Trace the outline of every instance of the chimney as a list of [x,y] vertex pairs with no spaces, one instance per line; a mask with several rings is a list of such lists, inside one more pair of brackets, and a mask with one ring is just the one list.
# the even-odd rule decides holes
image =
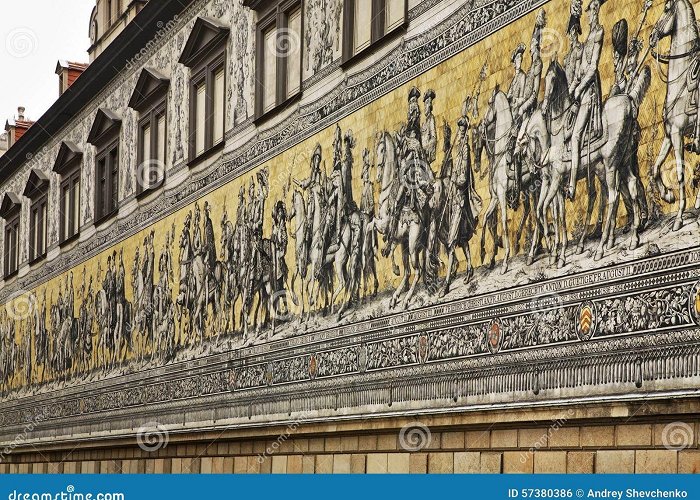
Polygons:
[[19,106],[17,109],[17,118],[6,121],[5,131],[7,132],[7,146],[10,147],[22,137],[25,133],[34,123],[33,121],[27,119],[25,115],[25,107]]
[[56,73],[59,78],[59,96],[63,94],[88,67],[88,64],[59,60],[56,69]]

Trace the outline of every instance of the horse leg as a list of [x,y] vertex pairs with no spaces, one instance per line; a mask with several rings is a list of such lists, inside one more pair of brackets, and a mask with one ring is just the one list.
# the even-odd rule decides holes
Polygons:
[[402,254],[402,258],[404,269],[404,275],[399,285],[396,290],[392,296],[390,303],[390,308],[394,308],[398,302],[399,297],[403,293],[407,286],[409,281],[411,272],[409,262],[409,256],[408,251],[405,244],[401,244]]
[[562,193],[558,192],[555,200],[560,214],[561,226],[561,243],[559,251],[559,255],[557,263],[557,267],[560,269],[564,267],[566,263],[565,253],[568,245],[568,233],[566,221],[566,212],[564,200]]
[[448,251],[448,261],[447,270],[444,283],[438,293],[438,297],[444,297],[449,290],[453,277],[453,271],[454,263],[456,255],[456,250],[454,244]]
[[527,266],[532,265],[536,256],[538,244],[541,237],[541,232],[544,232],[546,237],[546,231],[543,229],[547,226],[546,213],[544,203],[545,197],[549,186],[547,182],[543,180],[540,187],[540,191],[534,212],[534,216],[536,221],[534,232],[526,261]]
[[631,199],[632,211],[632,220],[630,236],[629,250],[635,250],[639,245],[639,237],[638,233],[641,221],[641,209],[638,188],[638,178],[634,175],[629,175],[627,179],[627,190]]
[[678,231],[683,225],[683,216],[686,206],[685,179],[684,148],[682,131],[674,127],[671,134],[671,140],[675,153],[677,176],[679,184],[679,207],[673,227],[673,231]]
[[496,209],[498,202],[497,196],[492,196],[484,216],[484,224],[482,229],[482,233],[480,245],[480,257],[482,265],[486,265],[485,259],[486,255],[485,246],[485,237],[487,230],[492,232],[492,237],[494,241],[493,257],[491,261],[487,266],[490,269],[492,269],[495,261],[495,256],[497,251],[496,236],[495,232],[493,232],[490,220]]
[[511,254],[510,239],[508,233],[508,220],[507,205],[505,201],[505,190],[502,188],[500,195],[500,201],[501,222],[503,234],[502,236],[504,245],[504,251],[505,251],[503,260],[501,274],[505,274],[508,270],[508,260]]
[[423,269],[421,261],[421,252],[419,246],[419,241],[422,230],[418,225],[415,225],[414,229],[409,229],[408,240],[409,242],[408,247],[409,251],[408,255],[410,259],[410,264],[415,273],[410,287],[404,298],[402,306],[404,310],[407,309],[413,296],[414,296],[417,285],[422,277]]
[[462,246],[462,250],[465,256],[467,263],[467,269],[466,274],[464,278],[464,284],[469,283],[474,274],[474,269],[472,263],[471,255],[468,243],[464,243]]
[[518,228],[514,242],[513,247],[513,254],[516,255],[519,253],[520,246],[520,242],[524,229],[529,217],[531,209],[530,197],[527,192],[524,197],[523,204],[523,213]]
[[652,179],[654,179],[661,198],[667,203],[675,203],[675,197],[671,189],[668,189],[661,178],[660,169],[670,152],[673,145],[671,137],[669,135],[665,135],[657,158],[652,168]]
[[595,179],[590,175],[588,183],[588,201],[585,220],[584,218],[581,235],[576,250],[576,254],[581,254],[584,250],[585,241],[587,236],[588,225],[590,221],[597,196],[597,191],[595,188]]
[[611,227],[614,223],[616,203],[618,198],[618,180],[617,173],[606,166],[606,183],[608,187],[608,193],[605,219],[603,225],[603,233],[600,238],[596,252],[593,260],[598,261],[604,256],[604,246],[609,237],[611,231]]

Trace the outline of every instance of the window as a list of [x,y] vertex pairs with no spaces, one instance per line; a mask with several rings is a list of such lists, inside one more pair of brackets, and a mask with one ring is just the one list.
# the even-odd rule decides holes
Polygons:
[[166,133],[166,103],[169,80],[155,70],[149,69],[144,69],[140,76],[130,101],[128,105],[140,113],[138,132],[136,186],[136,192],[137,196],[159,187],[164,179],[166,159]]
[[301,87],[302,41],[303,25],[302,6],[300,0],[289,0],[262,7],[260,3],[256,4],[260,17],[257,27],[257,37],[262,42],[257,45],[256,113],[259,117],[279,106],[299,94]]
[[343,58],[347,61],[379,41],[390,33],[405,25],[407,8],[407,0],[345,0],[344,9],[344,25]]
[[14,275],[19,269],[20,214],[21,210],[21,199],[14,193],[9,192],[4,195],[0,209],[0,215],[5,221],[5,229],[3,235],[4,261],[4,277],[6,279]]
[[60,206],[60,233],[59,237],[61,243],[71,239],[79,233],[80,223],[79,219],[80,209],[80,170],[76,169],[73,173],[67,176],[61,181]]
[[61,176],[60,188],[59,219],[59,245],[72,239],[79,234],[80,224],[81,169],[82,151],[73,142],[65,141],[61,144],[54,166],[52,170]]
[[45,256],[46,252],[47,228],[47,195],[45,194],[32,202],[30,213],[30,263]]
[[19,254],[18,250],[19,232],[19,227],[20,221],[19,212],[14,216],[6,221],[4,243],[4,252],[5,268],[4,273],[6,279],[16,273],[19,267]]
[[96,160],[95,211],[95,215],[96,223],[114,214],[118,207],[118,181],[119,149],[117,140],[104,149],[98,156]]
[[180,62],[191,68],[189,154],[190,161],[195,161],[218,149],[224,142],[225,114],[225,77],[226,59],[225,42],[229,34],[228,27],[216,20],[208,18],[198,18],[183,51]]
[[31,200],[29,216],[29,259],[30,263],[35,261],[45,256],[47,247],[48,203],[48,190],[50,183],[48,176],[40,170],[33,169],[30,173],[23,195]]
[[119,177],[119,133],[121,125],[121,120],[114,112],[104,109],[99,109],[88,138],[88,143],[95,145],[97,149],[95,164],[95,181],[94,194],[95,212],[94,217],[97,224],[117,214],[118,207]]

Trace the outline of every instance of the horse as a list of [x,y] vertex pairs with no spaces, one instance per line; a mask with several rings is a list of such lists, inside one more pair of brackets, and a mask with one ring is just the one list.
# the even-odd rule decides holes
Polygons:
[[[392,258],[392,267],[396,268],[391,250],[396,245],[401,245],[402,251],[402,260],[404,272],[401,282],[393,294],[390,301],[390,308],[394,308],[405,291],[401,308],[406,309],[415,293],[417,285],[423,275],[423,257],[427,236],[426,231],[429,218],[429,208],[427,202],[424,207],[413,208],[405,205],[399,215],[399,221],[394,235],[386,244],[390,250]],[[396,144],[389,132],[385,131],[377,133],[376,142],[377,178],[380,183],[379,208],[377,216],[373,221],[367,224],[368,233],[375,230],[379,233],[385,235],[390,231],[393,216],[392,212],[395,205],[400,184],[399,173],[399,161]],[[415,274],[411,283],[412,270]]]
[[496,209],[500,208],[502,232],[501,239],[505,253],[503,258],[501,274],[507,273],[508,267],[508,260],[511,254],[510,238],[508,234],[508,166],[507,153],[510,146],[513,124],[513,120],[507,95],[497,87],[491,95],[487,112],[482,122],[483,131],[491,130],[494,139],[488,138],[488,142],[492,143],[493,147],[490,151],[490,177],[489,190],[491,198],[484,216],[484,222],[481,241],[482,257],[483,262],[485,255],[485,234],[488,228],[493,236],[494,244],[491,265],[493,265],[499,245],[499,239],[496,233],[496,224],[492,222],[492,217],[496,217]]
[[198,334],[201,342],[204,337],[204,318],[207,307],[207,299],[205,291],[205,273],[207,272],[204,261],[201,255],[194,255],[191,241],[189,237],[184,234],[180,242],[180,277],[181,289],[176,301],[178,308],[178,316],[182,330],[184,313],[188,314],[188,325],[184,341],[187,345],[190,341],[190,337],[194,334]]
[[32,312],[33,316],[31,326],[31,328],[34,332],[35,349],[37,373],[37,381],[41,384],[45,382],[46,376],[48,356],[48,333],[46,327],[45,314],[45,310],[38,307],[34,307]]
[[[657,158],[652,168],[652,177],[662,198],[668,203],[675,203],[675,195],[665,184],[661,177],[661,167],[673,147],[679,188],[679,203],[678,210],[673,226],[675,232],[683,226],[682,216],[686,206],[684,149],[684,137],[694,135],[696,126],[695,111],[692,117],[685,111],[689,108],[692,94],[688,88],[689,78],[688,71],[698,59],[700,50],[700,41],[699,30],[693,6],[689,0],[671,0],[669,9],[665,9],[653,30],[650,44],[655,45],[658,40],[667,37],[671,38],[670,53],[662,59],[668,62],[667,89],[664,107],[664,138]],[[695,208],[700,210],[700,189],[696,195]],[[657,56],[657,60],[661,60],[662,56]]]
[[[628,94],[622,94],[609,97],[602,106],[603,136],[582,147],[583,152],[578,172],[571,173],[571,160],[567,156],[566,126],[570,122],[568,114],[573,106],[570,100],[565,72],[556,59],[551,62],[545,77],[545,93],[541,109],[532,116],[528,124],[527,137],[546,137],[542,162],[546,171],[547,182],[543,184],[537,215],[542,225],[546,224],[545,216],[552,202],[556,200],[555,211],[555,241],[561,239],[556,259],[560,268],[565,264],[565,254],[568,241],[563,195],[564,184],[570,175],[576,175],[576,181],[586,177],[591,185],[593,181],[588,171],[594,171],[599,178],[603,193],[607,190],[607,202],[602,234],[594,256],[595,261],[602,259],[606,242],[608,250],[614,243],[614,228],[620,191],[627,191],[631,199],[633,215],[629,247],[633,251],[639,244],[639,233],[641,201],[638,188],[639,180],[626,161],[635,151],[628,151],[629,145],[634,143],[636,113],[649,87],[650,73],[647,68],[640,76]],[[587,215],[589,220],[592,209],[590,193]],[[585,235],[585,230],[578,245],[581,250]],[[530,258],[534,257],[534,248],[530,249]],[[549,128],[544,115],[549,115]]]

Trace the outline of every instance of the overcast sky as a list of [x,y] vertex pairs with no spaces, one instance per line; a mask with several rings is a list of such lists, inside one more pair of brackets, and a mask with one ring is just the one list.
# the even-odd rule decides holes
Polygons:
[[18,106],[25,106],[28,119],[36,120],[51,106],[58,96],[58,77],[54,74],[58,59],[88,62],[87,50],[89,46],[89,18],[96,0],[22,0],[17,2],[5,2],[0,20],[0,126],[3,132],[5,120],[16,115]]

